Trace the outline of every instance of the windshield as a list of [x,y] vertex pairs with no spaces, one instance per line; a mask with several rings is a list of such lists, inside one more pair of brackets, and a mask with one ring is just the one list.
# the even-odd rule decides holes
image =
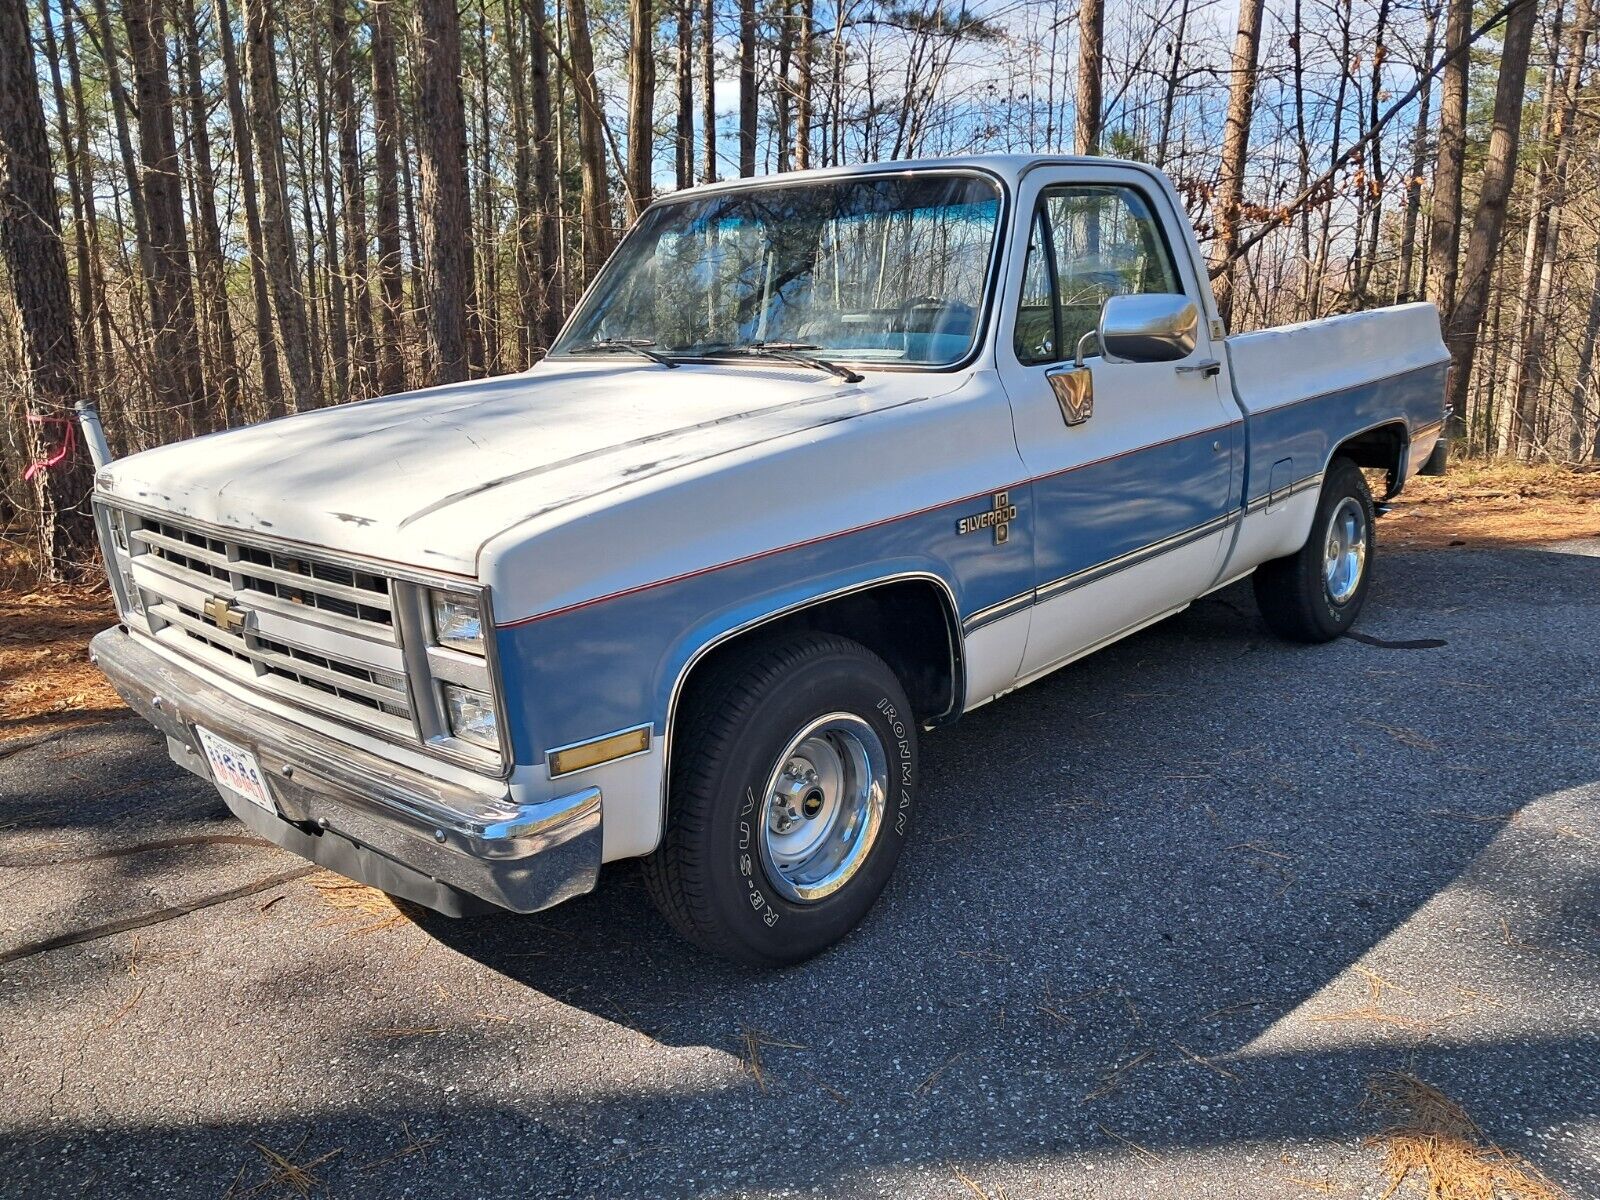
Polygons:
[[663,204],[650,210],[610,263],[552,354],[572,354],[626,342],[669,355],[691,357],[758,345],[804,348],[828,359],[895,365],[939,366],[957,363],[969,353],[978,329],[1001,201],[997,184],[975,176],[924,172],[755,187]]

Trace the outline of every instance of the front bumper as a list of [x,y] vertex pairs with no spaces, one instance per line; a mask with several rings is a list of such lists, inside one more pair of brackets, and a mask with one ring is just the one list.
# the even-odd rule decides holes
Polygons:
[[254,831],[289,850],[341,874],[450,915],[461,915],[491,905],[520,912],[534,912],[593,889],[601,861],[601,793],[594,787],[539,803],[518,805],[508,790],[482,791],[409,768],[246,703],[188,667],[153,651],[119,627],[100,632],[91,642],[91,656],[132,709],[166,734],[172,759],[203,778],[212,778],[193,727],[197,724],[256,754],[280,813],[276,816],[227,788],[217,789],[233,813]]

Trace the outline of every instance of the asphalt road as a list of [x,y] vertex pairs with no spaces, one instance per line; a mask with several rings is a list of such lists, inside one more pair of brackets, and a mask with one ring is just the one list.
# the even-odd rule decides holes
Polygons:
[[[879,908],[842,948],[785,974],[750,974],[703,958],[675,939],[650,907],[634,870],[613,870],[596,894],[535,917],[375,922],[332,907],[313,875],[162,922],[0,965],[0,1193],[20,1197],[272,1195],[269,1151],[304,1165],[331,1196],[1245,1197],[1383,1194],[1379,1151],[1364,1144],[1385,1119],[1361,1101],[1375,1073],[1408,1069],[1452,1095],[1504,1147],[1525,1155],[1578,1196],[1600,1196],[1600,541],[1554,551],[1457,551],[1383,556],[1361,632],[1389,642],[1442,639],[1444,646],[1402,649],[1350,640],[1312,649],[1275,643],[1238,587],[927,739],[921,826]],[[277,849],[210,841],[104,856],[152,841],[240,833],[205,786],[168,763],[156,735],[120,721],[0,758],[0,950],[195,901],[298,868]]]

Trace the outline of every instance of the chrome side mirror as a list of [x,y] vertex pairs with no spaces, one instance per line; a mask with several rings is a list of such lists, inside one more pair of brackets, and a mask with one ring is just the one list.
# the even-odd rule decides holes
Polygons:
[[1097,332],[1102,352],[1108,360],[1144,363],[1177,361],[1187,357],[1194,351],[1197,342],[1199,319],[1198,308],[1192,300],[1177,294],[1150,293],[1109,297],[1103,306]]

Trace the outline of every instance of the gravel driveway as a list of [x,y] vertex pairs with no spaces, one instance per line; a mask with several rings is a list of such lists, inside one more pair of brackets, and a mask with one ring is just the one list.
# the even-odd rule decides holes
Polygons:
[[1300,649],[1271,640],[1239,587],[972,716],[927,741],[921,826],[875,914],[838,950],[785,974],[750,974],[701,957],[671,936],[630,867],[609,871],[597,893],[541,915],[458,922],[338,907],[355,894],[278,850],[248,842],[207,787],[169,763],[159,738],[136,721],[89,728],[0,758],[0,951],[200,903],[196,911],[0,965],[0,1192],[18,1197],[287,1195],[297,1181],[337,1196],[1287,1197],[1382,1194],[1381,1151],[1365,1143],[1387,1120],[1362,1100],[1379,1072],[1413,1072],[1464,1105],[1491,1139],[1536,1163],[1576,1196],[1600,1196],[1600,542],[1558,549],[1385,554],[1358,640]]

